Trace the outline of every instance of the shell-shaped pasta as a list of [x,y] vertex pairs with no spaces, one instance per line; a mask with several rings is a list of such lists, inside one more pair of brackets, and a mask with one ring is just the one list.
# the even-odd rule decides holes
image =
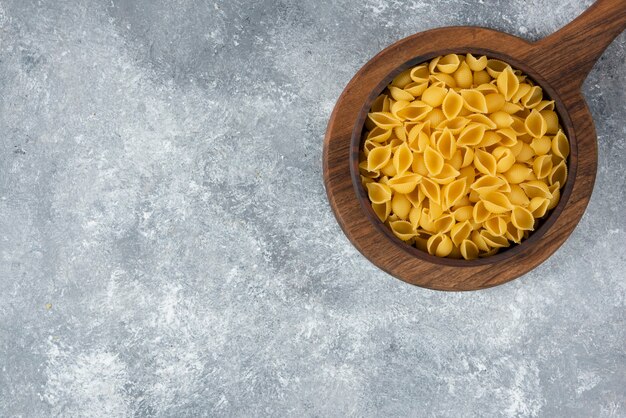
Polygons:
[[486,128],[483,124],[471,123],[464,128],[459,135],[457,142],[457,146],[474,146],[478,145],[482,141],[485,134]]
[[390,129],[397,126],[402,126],[402,122],[394,117],[390,112],[374,112],[368,114],[368,118],[377,126],[383,129]]
[[445,186],[442,191],[443,196],[443,200],[444,206],[448,208],[454,205],[458,201],[465,195],[466,185],[466,178],[460,178],[462,179],[455,180]]
[[397,101],[408,101],[410,102],[414,100],[414,96],[409,93],[403,89],[397,87],[391,86],[388,87],[388,88],[393,99]]
[[412,70],[408,69],[395,76],[391,83],[391,85],[396,87],[402,89],[408,84],[413,81],[410,76],[411,71]]
[[491,213],[496,214],[506,213],[512,209],[512,205],[506,196],[506,195],[500,192],[490,192],[480,196],[485,208],[485,209]]
[[522,143],[521,148],[519,152],[516,157],[516,160],[520,162],[527,162],[531,160],[535,155],[534,151],[530,145],[526,143]]
[[366,138],[368,140],[373,142],[382,143],[386,141],[390,138],[392,131],[393,130],[386,130],[376,126],[369,132]]
[[495,248],[499,248],[508,247],[509,243],[506,237],[493,234],[487,230],[484,230],[479,233],[488,246]]
[[523,118],[515,115],[511,116],[513,121],[510,127],[518,136],[518,140],[526,142],[530,142],[532,137],[527,133],[525,123],[525,118],[529,115],[525,115]]
[[473,231],[470,236],[470,240],[475,244],[480,251],[489,251],[490,247],[484,239],[478,230],[473,230]]
[[[461,147],[460,149],[462,153],[463,158],[461,168],[467,167],[468,166],[473,162],[474,156],[474,152],[472,148],[468,147]],[[458,145],[458,140],[457,143]]]
[[540,197],[536,197],[531,199],[528,208],[532,213],[535,218],[540,218],[544,216],[547,212],[548,208],[550,204],[550,199]]
[[449,184],[451,182],[459,175],[459,171],[455,170],[449,163],[445,163],[442,169],[438,175],[430,178],[437,183],[443,185]]
[[452,88],[456,88],[456,82],[454,78],[452,75],[443,73],[439,73],[431,75],[430,79],[431,83],[440,83],[444,86],[446,86]]
[[422,207],[412,207],[409,213],[409,221],[414,229],[417,229],[419,226],[419,221],[421,216],[422,210],[421,212]]
[[525,231],[517,228],[511,223],[510,222],[507,226],[507,230],[505,236],[508,239],[516,243],[520,243],[524,236]]
[[393,233],[400,239],[404,241],[407,241],[416,236],[417,234],[410,222],[402,220],[399,220],[388,223]]
[[389,200],[383,203],[372,203],[372,208],[375,213],[377,216],[381,221],[381,222],[385,222],[387,219],[391,211],[391,203]]
[[454,154],[457,150],[456,141],[453,135],[449,129],[445,128],[442,132],[438,139],[437,144],[437,149],[442,156],[446,159],[451,159]]
[[[418,187],[414,187],[416,188],[414,190],[410,192],[405,194],[406,196],[414,207],[420,207],[421,209],[421,204],[425,197],[423,193],[420,191]],[[421,183],[421,179],[420,177],[420,181]]]
[[395,150],[393,158],[393,164],[397,174],[402,174],[408,170],[411,166],[413,161],[413,154],[406,141]]
[[538,179],[542,179],[546,177],[551,173],[553,166],[552,162],[552,158],[549,154],[536,157],[533,163],[533,170],[535,175]]
[[476,191],[480,195],[486,194],[493,191],[496,191],[506,183],[502,178],[490,175],[484,175],[470,185],[470,188]]
[[488,60],[486,56],[475,57],[475,56],[469,53],[467,53],[465,62],[468,64],[469,68],[473,71],[480,71],[485,70]]
[[487,63],[486,69],[489,74],[492,78],[497,78],[501,72],[505,70],[505,69],[510,66],[506,63],[502,61],[495,59],[489,59]]
[[381,147],[381,144],[374,142],[370,140],[366,140],[364,143],[363,148],[363,152],[366,157],[368,156],[371,151],[372,150],[376,148]]
[[404,194],[397,193],[392,196],[391,204],[392,212],[397,215],[399,219],[405,220],[407,219],[410,211],[413,206],[409,200]]
[[391,157],[391,147],[392,146],[388,145],[383,147],[377,147],[370,150],[367,156],[367,171],[375,171],[380,169],[384,167],[389,161]]
[[458,171],[461,167],[463,162],[463,154],[461,150],[459,149],[458,148],[449,160],[449,163],[454,169]]
[[567,138],[563,132],[560,129],[552,139],[551,148],[553,153],[557,156],[563,159],[566,159],[570,151],[570,147],[569,142]]
[[547,125],[545,120],[540,113],[533,109],[530,114],[526,117],[525,124],[526,130],[528,134],[535,138],[539,138],[545,135],[547,131]]
[[514,103],[518,103],[521,99],[523,97],[530,91],[532,87],[530,84],[524,83],[520,83],[517,90],[511,98],[510,101]]
[[480,200],[474,205],[473,210],[473,218],[474,222],[481,223],[485,221],[491,216],[491,212],[487,209],[484,203],[484,201]]
[[390,178],[387,184],[394,191],[403,194],[407,194],[412,192],[422,180],[422,176],[418,174],[408,173]]
[[515,184],[510,184],[510,192],[508,192],[507,196],[509,200],[513,205],[525,207],[529,204],[530,200],[529,199],[523,190],[519,185]]
[[503,173],[507,171],[512,167],[516,160],[516,159],[511,150],[506,147],[501,146],[495,148],[492,153],[497,162],[496,168],[496,172]]
[[427,242],[427,249],[429,254],[438,256],[439,257],[446,257],[451,253],[453,248],[453,244],[450,238],[445,234],[437,234],[430,237]]
[[414,172],[419,174],[423,176],[427,176],[429,173],[428,169],[426,167],[424,159],[424,154],[422,153],[418,153],[414,152],[413,155],[414,156],[413,160],[412,169]]
[[514,156],[518,156],[522,150],[524,142],[520,141],[518,141],[513,145],[509,147],[511,150]]
[[512,115],[524,111],[524,110],[523,106],[509,102],[508,102],[500,109],[503,111]]
[[548,109],[540,111],[541,116],[545,119],[547,126],[547,134],[552,135],[556,134],[559,129],[559,124],[558,115],[552,110],[546,110]]
[[505,235],[507,228],[507,222],[503,216],[495,216],[486,220],[483,224],[486,230],[495,236],[501,236]]
[[550,192],[552,193],[552,197],[548,206],[547,209],[550,210],[557,206],[558,203],[560,199],[560,183],[556,183],[550,186]]
[[390,187],[384,184],[378,183],[367,183],[368,196],[371,202],[380,204],[391,200],[392,194]]
[[484,174],[489,175],[495,176],[496,172],[497,164],[496,160],[494,156],[480,149],[475,150],[474,163],[477,170]]
[[523,207],[519,206],[515,206],[512,210],[511,215],[511,222],[517,229],[524,230],[533,230],[535,221],[532,213],[527,209]]
[[514,119],[511,115],[501,110],[495,112],[490,114],[490,118],[496,125],[498,129],[506,128],[510,127],[513,123]]
[[405,86],[404,90],[408,93],[412,95],[413,97],[417,97],[421,96],[428,86],[428,82],[419,83],[415,82],[412,82]]
[[463,258],[467,260],[470,260],[478,258],[479,250],[477,246],[473,241],[467,239],[463,240],[459,246],[459,250]]
[[376,98],[372,103],[370,110],[370,112],[380,112],[389,111],[389,108],[385,109],[384,107],[385,105],[385,101],[388,100],[388,96],[386,94],[382,94]]
[[450,120],[446,120],[437,125],[435,129],[442,130],[447,128],[455,135],[461,132],[464,127],[470,122],[467,118],[460,116]]
[[437,151],[431,147],[427,146],[424,152],[424,162],[427,170],[430,175],[435,176],[439,174],[442,170],[445,162],[443,156]]
[[542,100],[543,96],[543,90],[538,86],[533,86],[520,100],[523,106],[527,108],[533,108],[540,104]]
[[425,196],[429,198],[431,202],[436,202],[434,203],[440,204],[441,200],[441,192],[440,187],[438,184],[426,177],[423,177],[419,185],[420,189]]
[[546,199],[550,199],[552,196],[547,184],[542,181],[538,180],[534,180],[519,184],[524,191],[528,197],[532,199],[536,197],[540,197]]
[[487,103],[484,95],[478,91],[474,89],[467,89],[460,92],[464,102],[464,107],[472,112],[481,113],[488,113]]
[[442,110],[439,108],[434,108],[432,111],[427,114],[426,118],[424,118],[424,121],[430,122],[431,126],[436,126],[445,121],[446,121],[445,115],[444,115]]
[[464,222],[453,224],[450,230],[450,235],[451,239],[456,246],[460,246],[463,241],[467,239],[472,231],[472,227],[469,221],[464,221]]
[[418,66],[411,69],[410,72],[410,77],[413,82],[420,83],[428,82],[429,80],[430,74],[428,66],[424,64]]
[[464,101],[462,97],[457,93],[453,90],[449,89],[442,103],[442,110],[447,120],[455,119],[459,114],[463,106]]
[[445,214],[433,220],[434,227],[437,232],[441,233],[448,233],[455,224],[454,217],[450,214]]
[[553,168],[548,178],[548,182],[552,185],[558,182],[561,186],[565,184],[567,179],[568,173],[567,167],[564,161],[562,161]]
[[380,170],[383,175],[390,177],[395,176],[397,173],[394,165],[392,159],[390,159],[386,165]]
[[497,76],[497,85],[498,89],[508,102],[517,91],[519,87],[519,81],[510,66],[508,66]]
[[364,160],[359,163],[359,171],[361,175],[366,177],[369,178],[374,178],[379,177],[380,174],[379,171],[368,171],[367,168],[367,160]]
[[473,85],[477,86],[483,84],[489,83],[491,79],[491,77],[487,71],[483,70],[479,71],[474,71],[473,74]]
[[409,148],[414,151],[423,153],[430,142],[430,138],[428,134],[424,130],[420,130],[414,135],[417,125],[409,132],[409,136],[408,140]]
[[454,218],[458,222],[468,221],[472,219],[473,217],[473,206],[467,205],[466,206],[462,206],[456,209],[453,213]]
[[448,90],[446,88],[437,86],[429,86],[424,92],[421,97],[421,100],[425,103],[434,108],[440,106],[443,102],[443,101],[446,96]]
[[429,214],[430,218],[434,221],[443,215],[444,211],[444,210],[441,205],[431,201],[429,201]]
[[555,104],[554,100],[549,100],[551,101],[545,100],[541,100],[539,104],[533,107],[537,110],[539,111],[548,110],[554,110],[555,108]]
[[[403,109],[407,107],[411,102],[406,100],[399,100],[401,101],[396,101],[392,103],[390,109],[390,113],[396,118],[400,120],[404,118],[398,115],[398,112]],[[397,129],[398,127],[394,128],[392,129]]]
[[491,80],[490,82],[478,85],[475,89],[486,95],[499,92],[496,85],[495,86],[495,81]]
[[437,69],[441,72],[447,74],[451,74],[456,71],[460,64],[460,60],[457,54],[449,54],[441,58],[440,58],[437,64]]
[[483,125],[488,129],[496,129],[496,124],[484,114],[475,113],[467,116],[465,117],[471,122]]
[[551,139],[546,136],[538,138],[533,138],[533,139],[530,145],[536,155],[545,155],[550,151],[552,143]]
[[407,106],[397,112],[398,117],[404,120],[414,121],[418,121],[424,119],[432,109],[432,107],[423,102],[419,101],[413,101]]
[[478,146],[478,147],[485,148],[491,147],[493,145],[498,144],[501,140],[501,136],[497,133],[493,131],[486,131],[481,142]]
[[458,68],[452,75],[456,83],[457,87],[462,88],[469,88],[472,86],[473,78],[473,74],[471,70],[466,62],[461,62]]
[[512,184],[518,184],[524,182],[532,171],[532,169],[523,164],[515,163],[507,172],[503,173],[508,182]]
[[485,100],[488,113],[493,113],[498,111],[502,109],[506,101],[503,95],[499,93],[493,93],[485,95]]

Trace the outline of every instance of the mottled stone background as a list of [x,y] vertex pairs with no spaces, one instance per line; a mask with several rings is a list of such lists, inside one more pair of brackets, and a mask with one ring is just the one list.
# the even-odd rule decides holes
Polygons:
[[443,293],[411,287],[378,270],[355,250],[340,231],[327,202],[321,176],[322,140],[329,114],[342,89],[359,67],[386,45],[415,32],[443,25],[483,25],[535,40],[555,31],[590,6],[588,1],[337,1],[45,0],[0,0],[0,417],[94,416],[500,416],[593,417],[626,416],[626,212],[626,34],[616,38],[583,85],[599,134],[599,170],[593,198],[578,228],[564,246],[542,266],[516,281],[483,292]]

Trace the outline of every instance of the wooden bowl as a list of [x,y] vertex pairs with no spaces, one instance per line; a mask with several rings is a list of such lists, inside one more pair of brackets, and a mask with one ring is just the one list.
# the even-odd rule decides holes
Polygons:
[[[383,50],[360,69],[341,94],[330,118],[324,143],[323,158],[324,179],[329,201],[341,228],[358,250],[377,266],[392,275],[411,284],[438,290],[473,290],[495,286],[511,280],[529,271],[544,261],[562,245],[580,220],[590,199],[595,179],[597,163],[597,141],[593,120],[580,91],[581,84],[603,51],[626,26],[626,0],[600,0],[567,26],[546,38],[534,43],[499,31],[476,27],[448,27],[426,31],[403,39]],[[457,260],[432,256],[399,240],[375,215],[359,178],[358,161],[364,122],[372,102],[399,72],[440,55],[468,52],[502,60],[521,70],[536,82],[555,103],[563,128],[570,141],[571,151],[568,161],[568,178],[557,205],[528,239],[493,256],[475,260]]]

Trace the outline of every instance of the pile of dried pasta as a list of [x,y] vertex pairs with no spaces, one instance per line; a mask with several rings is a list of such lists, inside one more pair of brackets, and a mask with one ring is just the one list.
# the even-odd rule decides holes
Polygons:
[[364,139],[359,167],[362,180],[376,215],[403,241],[436,256],[471,259],[496,254],[499,249],[522,241],[534,230],[539,219],[556,206],[567,177],[566,159],[569,153],[569,142],[561,128],[553,102],[544,98],[542,90],[523,74],[504,62],[482,56],[452,54],[439,57],[400,73],[373,103],[365,125]]

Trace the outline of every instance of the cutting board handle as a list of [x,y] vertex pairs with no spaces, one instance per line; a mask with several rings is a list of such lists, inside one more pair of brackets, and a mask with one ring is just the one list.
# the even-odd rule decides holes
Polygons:
[[582,14],[570,23],[556,32],[535,43],[528,60],[530,65],[534,68],[555,88],[561,93],[578,92],[580,87],[595,63],[607,47],[626,27],[626,0],[598,0]]

